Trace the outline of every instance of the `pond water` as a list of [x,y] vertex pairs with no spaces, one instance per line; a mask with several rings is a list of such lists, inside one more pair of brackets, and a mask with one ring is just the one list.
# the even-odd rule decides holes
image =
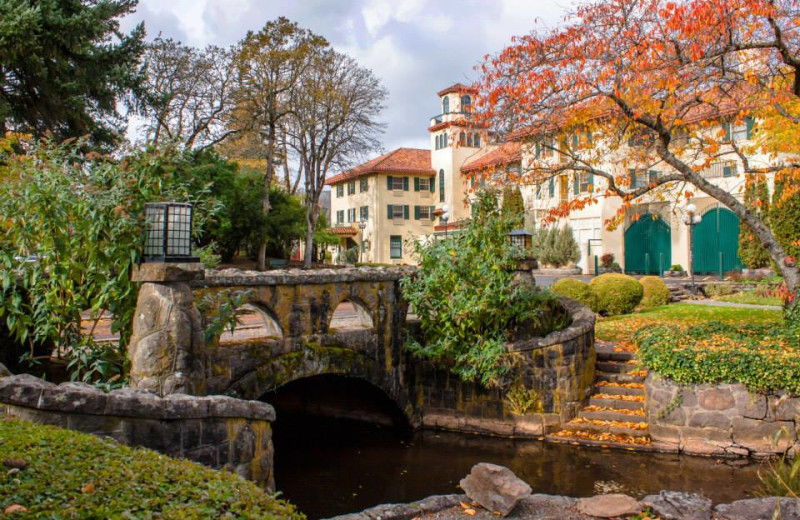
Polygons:
[[489,462],[506,466],[529,483],[535,492],[579,497],[611,492],[623,492],[639,498],[664,489],[701,493],[717,503],[749,497],[759,485],[757,464],[692,457],[588,448],[535,441],[522,441],[430,431],[410,432],[386,426],[378,426],[355,421],[282,411],[279,407],[274,431],[276,483],[278,490],[312,520],[358,511],[377,504],[410,502],[435,494],[461,493],[458,483],[476,462]]

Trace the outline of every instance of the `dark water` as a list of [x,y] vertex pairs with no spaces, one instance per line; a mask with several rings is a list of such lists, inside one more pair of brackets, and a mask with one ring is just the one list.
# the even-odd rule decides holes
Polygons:
[[757,464],[741,466],[741,462],[721,462],[713,459],[586,448],[533,441],[520,441],[429,431],[413,433],[353,421],[282,412],[279,408],[278,421],[275,425],[276,478],[278,490],[312,519],[359,511],[372,505],[413,501],[435,494],[459,493],[458,483],[476,462],[489,462],[507,466],[531,485],[535,492],[579,497],[608,492],[624,492],[640,498],[663,489],[701,493],[718,503],[747,497],[758,487]]

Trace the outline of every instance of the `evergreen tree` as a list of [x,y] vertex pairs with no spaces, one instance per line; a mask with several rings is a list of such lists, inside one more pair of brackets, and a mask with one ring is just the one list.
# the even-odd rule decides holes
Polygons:
[[[755,235],[750,227],[743,223],[740,227],[738,254],[744,266],[751,269],[763,268],[769,266],[771,260],[768,252]],[[769,209],[769,193],[766,181],[747,183],[744,195],[744,204],[752,211],[756,212],[761,219],[768,223]]]
[[776,178],[775,187],[770,215],[770,225],[776,238],[788,255],[794,258],[796,262],[800,261],[800,193],[793,180],[785,178]]
[[128,35],[119,32],[119,18],[133,11],[139,0],[0,0],[0,135],[11,130],[42,136],[49,134],[59,140],[89,134],[96,143],[111,143],[121,130],[121,119],[117,109],[118,102],[137,91],[142,81],[139,62],[144,48],[144,27],[141,23]]
[[502,211],[503,215],[511,220],[514,229],[518,229],[524,227],[524,220],[525,210],[523,198],[519,187],[506,185],[503,190],[502,199]]

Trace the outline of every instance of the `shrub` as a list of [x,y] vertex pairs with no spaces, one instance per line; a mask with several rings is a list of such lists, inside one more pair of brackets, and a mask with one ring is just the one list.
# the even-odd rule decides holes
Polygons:
[[86,434],[48,426],[6,420],[0,422],[3,458],[21,459],[28,462],[28,467],[15,475],[0,479],[0,508],[18,504],[29,509],[24,518],[145,518],[184,519],[222,518],[300,520],[304,517],[290,505],[267,494],[255,484],[232,474],[211,469],[189,461],[170,458],[150,450],[132,448]]
[[606,253],[601,256],[600,259],[601,266],[605,268],[609,268],[616,263],[615,262],[615,257],[613,253]]
[[643,297],[641,303],[642,307],[649,308],[665,305],[671,300],[671,294],[668,287],[659,277],[653,276],[645,276],[639,280],[643,287]]
[[511,219],[504,217],[492,194],[479,192],[470,224],[446,240],[414,241],[412,245],[420,264],[416,275],[403,278],[400,283],[403,293],[420,319],[422,332],[421,343],[411,339],[407,346],[412,353],[448,369],[465,381],[478,381],[487,386],[496,386],[502,379],[513,359],[507,355],[506,344],[522,324],[531,335],[543,335],[568,325],[563,319],[556,323],[552,319],[558,308],[556,299],[542,291],[524,286],[513,286],[511,271],[516,265],[516,252],[507,237],[512,225]]
[[704,291],[706,296],[710,297],[723,296],[730,295],[738,292],[736,288],[728,284],[710,283],[704,287]]
[[682,383],[742,383],[752,391],[758,392],[784,390],[794,395],[800,395],[800,338],[778,327],[765,325],[726,324],[714,322],[684,328],[673,326],[659,326],[639,330],[633,337],[639,348],[637,356],[641,363],[663,376]]
[[580,249],[574,237],[573,229],[569,226],[562,227],[553,227],[545,229],[540,229],[535,233],[533,250],[535,255],[540,262],[557,268],[576,263],[580,258]]
[[359,247],[355,246],[345,250],[344,255],[345,262],[348,264],[354,264],[358,261],[359,257]]
[[627,275],[615,273],[599,275],[590,282],[590,287],[596,300],[595,312],[608,315],[626,314],[632,312],[643,298],[643,286],[637,280]]
[[[744,266],[751,269],[763,268],[769,266],[771,260],[768,252],[757,238],[748,225],[743,222],[740,226],[740,230],[738,242],[738,254]],[[744,203],[746,207],[764,221],[769,223],[769,193],[766,181],[759,181],[746,183],[744,194]]]
[[670,266],[669,271],[678,272],[680,272],[684,271],[682,265],[678,264],[674,264]]
[[558,295],[576,300],[589,307],[594,309],[595,305],[595,297],[589,285],[581,280],[568,278],[564,278],[556,281],[550,288],[551,292]]

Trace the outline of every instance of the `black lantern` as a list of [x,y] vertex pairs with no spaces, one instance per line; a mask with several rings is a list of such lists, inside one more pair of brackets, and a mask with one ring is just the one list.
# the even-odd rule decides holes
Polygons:
[[145,213],[147,224],[144,251],[144,262],[167,262],[186,263],[197,262],[198,258],[191,256],[192,205],[183,203],[150,203],[145,205]]
[[533,233],[523,229],[518,229],[511,231],[508,235],[512,245],[520,250],[526,251],[531,249],[532,245],[532,241]]

